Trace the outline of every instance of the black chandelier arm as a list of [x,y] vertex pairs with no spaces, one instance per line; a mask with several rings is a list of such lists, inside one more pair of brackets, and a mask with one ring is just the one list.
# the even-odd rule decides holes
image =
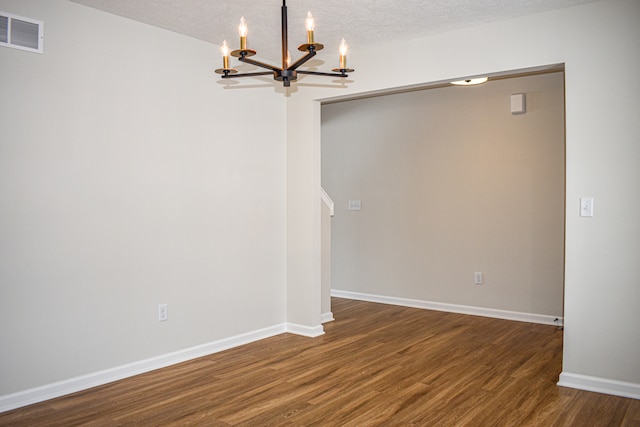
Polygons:
[[298,74],[315,75],[327,76],[342,77],[348,77],[348,75],[346,72],[336,73],[319,72],[313,71],[298,70],[297,72]]
[[226,78],[247,77],[267,75],[273,76],[273,72],[271,71],[267,71],[265,72],[261,72],[241,73],[232,74],[230,73],[225,73],[225,74],[220,77],[222,78]]
[[237,59],[242,62],[243,62],[263,68],[265,68],[274,71],[280,71],[281,69],[272,65],[251,59],[250,59],[246,56],[243,55]]
[[300,58],[294,63],[288,67],[286,68],[289,70],[295,70],[309,60],[314,56],[316,55],[316,51],[312,48],[307,54]]

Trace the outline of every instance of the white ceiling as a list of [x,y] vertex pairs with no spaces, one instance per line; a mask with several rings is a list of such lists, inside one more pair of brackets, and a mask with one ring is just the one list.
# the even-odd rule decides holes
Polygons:
[[[351,52],[360,47],[374,46],[382,41],[399,41],[515,17],[592,2],[597,0],[289,0],[287,4],[290,48],[295,61],[297,56],[293,54],[297,45],[306,42],[305,17],[308,10],[312,12],[316,22],[315,41],[325,44],[324,56],[329,52],[337,52],[341,37],[346,38]],[[245,16],[249,30],[247,47],[257,50],[259,56],[278,64],[280,56],[280,18],[281,0],[73,0],[71,1],[219,45],[226,38],[232,50],[239,47],[237,28],[240,17]]]

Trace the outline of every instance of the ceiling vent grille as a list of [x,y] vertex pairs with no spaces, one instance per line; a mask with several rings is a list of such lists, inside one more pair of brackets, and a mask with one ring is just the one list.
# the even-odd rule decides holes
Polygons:
[[43,53],[43,22],[18,16],[0,11],[0,46],[9,47],[39,53]]

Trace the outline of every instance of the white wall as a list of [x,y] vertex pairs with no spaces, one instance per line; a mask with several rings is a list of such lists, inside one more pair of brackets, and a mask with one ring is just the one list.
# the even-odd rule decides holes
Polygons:
[[[286,189],[285,100],[271,89],[227,90],[213,70],[221,64],[216,46],[101,12],[63,0],[0,0],[0,10],[45,21],[45,53],[41,55],[0,47],[0,396],[6,395],[276,325],[286,321]],[[157,322],[157,304],[169,304],[169,322]]]
[[[325,105],[322,109],[322,185],[338,205],[333,222],[332,286],[334,290],[511,311],[546,316],[550,320],[562,317],[564,248],[564,77],[562,72],[491,81],[479,86],[463,87],[452,86]],[[527,114],[512,115],[510,109],[510,94],[526,93]],[[347,211],[349,199],[362,200],[362,211]],[[483,285],[474,285],[474,272],[483,272]]]
[[[634,77],[640,72],[640,56],[638,52],[640,3],[634,0],[608,0],[504,21],[364,51],[352,46],[349,61],[356,70],[347,86],[334,89],[305,87],[289,98],[287,127],[290,140],[288,147],[289,183],[296,182],[288,191],[288,227],[289,245],[296,245],[297,259],[288,258],[289,288],[295,283],[299,295],[288,294],[289,313],[304,321],[302,313],[316,310],[311,296],[321,292],[319,280],[299,273],[306,264],[319,272],[319,203],[320,171],[319,100],[357,95],[394,88],[449,80],[453,78],[503,72],[560,63],[565,63],[567,177],[566,184],[565,333],[563,367],[564,385],[580,386],[579,378],[590,379],[604,391],[617,392],[626,386],[635,397],[640,397],[640,337],[637,326],[640,322],[640,287],[637,279],[640,275],[640,224],[636,215],[640,208],[639,189],[640,128],[637,119],[640,114],[640,81]],[[595,218],[582,218],[578,216],[580,196],[595,197]],[[390,63],[392,58],[402,71],[397,73]],[[307,82],[320,82],[320,78],[309,78]],[[314,226],[311,236],[307,231],[308,226]],[[306,199],[306,195],[315,193],[316,197]],[[294,216],[291,208],[294,204],[297,208]]]

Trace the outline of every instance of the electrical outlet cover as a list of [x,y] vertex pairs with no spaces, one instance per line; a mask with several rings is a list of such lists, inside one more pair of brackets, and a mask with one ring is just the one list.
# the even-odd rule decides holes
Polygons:
[[483,282],[483,273],[481,272],[475,272],[474,277],[474,283],[477,284],[482,284]]
[[167,321],[168,319],[168,305],[166,304],[160,304],[158,307],[158,321]]

